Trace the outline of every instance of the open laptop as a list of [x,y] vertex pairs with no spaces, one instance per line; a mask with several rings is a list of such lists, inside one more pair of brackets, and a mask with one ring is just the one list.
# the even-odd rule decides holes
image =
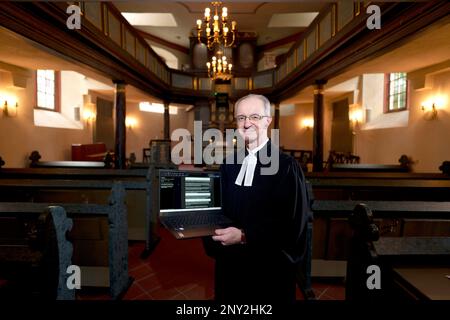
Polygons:
[[222,214],[221,176],[219,172],[191,171],[167,170],[159,170],[159,218],[161,223],[178,239],[183,239],[213,235],[215,229],[224,228],[231,225],[231,220]]

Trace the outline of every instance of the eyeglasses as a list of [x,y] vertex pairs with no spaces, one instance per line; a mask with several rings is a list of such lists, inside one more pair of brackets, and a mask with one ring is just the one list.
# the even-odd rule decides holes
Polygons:
[[255,122],[259,121],[263,118],[265,117],[269,117],[270,116],[265,116],[256,114],[254,114],[247,116],[243,115],[239,115],[235,118],[238,123],[243,123],[248,118],[250,122]]

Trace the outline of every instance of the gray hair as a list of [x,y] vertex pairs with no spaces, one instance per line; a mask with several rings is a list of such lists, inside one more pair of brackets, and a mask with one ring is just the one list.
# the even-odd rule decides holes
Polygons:
[[242,97],[236,101],[234,110],[236,111],[239,104],[240,103],[245,100],[252,98],[253,98],[260,100],[263,104],[265,116],[271,116],[271,106],[270,102],[265,96],[256,94],[249,94],[243,97]]

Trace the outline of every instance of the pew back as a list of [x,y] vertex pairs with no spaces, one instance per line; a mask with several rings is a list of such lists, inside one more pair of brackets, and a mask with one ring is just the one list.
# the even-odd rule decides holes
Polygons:
[[16,296],[23,298],[29,294],[33,295],[38,294],[43,298],[63,300],[72,300],[76,297],[74,290],[70,290],[66,285],[68,276],[66,271],[72,263],[72,244],[66,240],[66,234],[72,227],[72,220],[67,218],[65,210],[61,207],[30,203],[0,203],[0,276],[8,278],[8,284],[5,290],[0,290],[0,297],[4,294],[10,296]]
[[[425,204],[407,202],[403,208],[401,203],[392,203],[392,209],[389,203],[381,203],[379,208],[375,201],[371,206],[367,203],[357,204],[349,218],[349,223],[353,230],[349,247],[350,253],[347,264],[346,287],[346,298],[354,300],[380,300],[405,298],[424,299],[430,299],[443,296],[441,290],[446,286],[439,285],[435,288],[429,285],[423,285],[424,281],[433,281],[435,285],[439,279],[439,273],[445,268],[450,271],[450,225],[448,225],[446,233],[439,236],[427,237],[422,236],[388,237],[380,237],[380,230],[374,221],[375,213],[372,208],[382,212],[395,212],[404,215],[410,215],[414,216],[426,214],[428,206],[434,216],[445,217],[450,221],[450,203],[423,203]],[[371,283],[376,285],[378,290],[371,290],[367,279],[370,268],[370,274],[377,273],[377,277]],[[428,266],[424,269],[416,269],[420,272],[411,278],[410,269],[418,267]],[[439,282],[446,281],[443,276]],[[447,292],[450,288],[447,283]],[[434,270],[432,275],[429,270]]]
[[[56,196],[61,190],[71,191],[75,197],[80,194],[80,190],[101,188],[108,193],[108,198],[102,200],[102,204],[98,203],[57,203],[64,207],[67,213],[74,220],[74,227],[71,233],[71,237],[74,243],[73,263],[79,265],[82,270],[82,285],[91,286],[109,286],[112,298],[117,298],[128,288],[130,280],[128,273],[128,230],[127,209],[125,205],[125,190],[122,182],[81,180],[77,181],[67,180],[23,179],[0,179],[0,188],[2,196],[10,199],[12,195],[22,195],[21,201],[37,201],[42,203],[22,203],[21,206],[46,206],[49,199],[54,204],[60,199]],[[6,202],[0,202],[0,205],[13,207],[16,203],[10,204]],[[46,193],[52,189],[55,193]],[[67,200],[67,195],[63,195],[64,200]]]
[[[130,170],[112,169],[102,169],[58,168],[8,168],[0,169],[0,189],[3,184],[7,188],[8,184],[13,187],[17,183],[6,199],[14,199],[19,196],[19,201],[23,193],[16,194],[20,184],[25,184],[28,180],[28,198],[39,196],[42,202],[56,201],[63,202],[78,202],[103,203],[107,200],[113,181],[121,181],[126,191],[126,200],[128,212],[128,223],[129,227],[128,234],[130,240],[145,240],[147,251],[158,241],[156,225],[156,215],[152,207],[152,187],[151,167]],[[82,191],[71,192],[69,188],[59,187],[59,181],[65,181],[72,180],[74,188]],[[32,193],[33,184],[37,184]],[[25,182],[14,182],[19,179]]]

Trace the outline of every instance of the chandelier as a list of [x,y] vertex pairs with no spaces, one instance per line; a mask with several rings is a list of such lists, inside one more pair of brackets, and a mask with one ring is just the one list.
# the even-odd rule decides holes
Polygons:
[[[199,43],[201,43],[202,34],[204,34],[207,41],[206,45],[211,51],[215,44],[222,45],[225,47],[230,47],[234,44],[236,35],[236,21],[231,21],[231,31],[230,29],[230,25],[228,21],[228,10],[226,7],[222,7],[220,17],[218,12],[222,4],[223,3],[219,1],[211,2],[214,12],[213,16],[211,17],[211,8],[205,8],[203,23],[199,18],[197,21],[197,34]],[[201,29],[204,27],[204,30]]]
[[206,63],[208,69],[208,73],[209,77],[213,80],[218,79],[227,80],[231,79],[232,75],[231,73],[232,67],[233,67],[231,63],[228,63],[227,59],[228,58],[224,55],[221,56],[219,53],[218,57],[214,56],[212,57],[212,61]]

